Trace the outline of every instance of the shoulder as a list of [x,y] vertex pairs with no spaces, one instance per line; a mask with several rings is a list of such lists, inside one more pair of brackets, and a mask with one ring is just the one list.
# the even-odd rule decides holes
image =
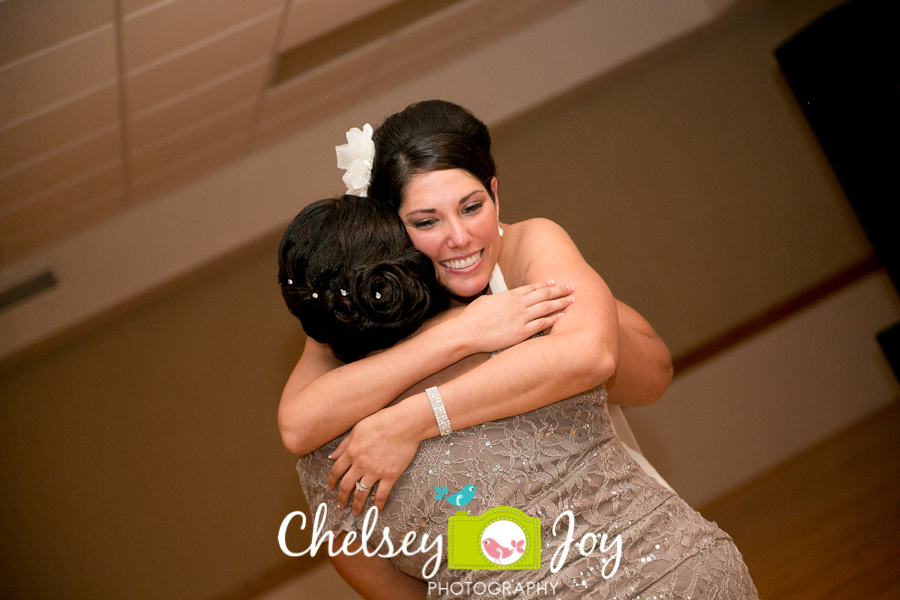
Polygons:
[[525,254],[541,250],[541,244],[554,243],[571,243],[571,239],[564,229],[554,221],[544,218],[535,218],[503,226],[504,233],[501,252],[501,258],[513,259],[515,257],[521,258]]
[[508,225],[504,225],[504,243],[506,240],[506,234],[508,233],[515,239],[526,239],[532,237],[546,235],[564,235],[568,237],[564,229],[552,220],[544,218],[533,218]]
[[534,261],[559,260],[567,262],[580,257],[577,248],[565,230],[554,221],[544,218],[535,218],[503,226],[504,233],[499,263],[510,287],[514,287],[530,282],[526,274]]

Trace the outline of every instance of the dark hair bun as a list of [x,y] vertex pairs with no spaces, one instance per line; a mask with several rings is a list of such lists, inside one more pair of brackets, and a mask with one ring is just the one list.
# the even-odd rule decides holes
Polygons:
[[346,362],[358,359],[376,350],[386,348],[413,333],[426,319],[445,307],[448,301],[447,293],[438,282],[432,261],[414,248],[397,214],[386,204],[367,198],[345,196],[339,199],[322,200],[306,207],[286,229],[279,248],[279,277],[283,297],[291,313],[299,318],[307,335],[330,346],[337,357]]
[[434,273],[433,262],[418,251],[410,251],[405,256],[375,264],[362,266],[357,269],[354,285],[354,292],[361,312],[372,322],[390,326],[402,327],[409,321],[420,323],[428,309],[430,302],[430,290],[422,285],[423,280],[428,280]]

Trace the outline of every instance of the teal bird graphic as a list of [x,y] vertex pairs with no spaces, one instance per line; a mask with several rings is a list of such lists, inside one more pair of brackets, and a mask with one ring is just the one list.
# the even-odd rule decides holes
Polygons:
[[473,485],[467,485],[458,492],[451,494],[448,493],[448,486],[441,487],[435,486],[435,499],[439,500],[443,499],[450,504],[459,507],[464,506],[472,500],[477,490],[477,488]]

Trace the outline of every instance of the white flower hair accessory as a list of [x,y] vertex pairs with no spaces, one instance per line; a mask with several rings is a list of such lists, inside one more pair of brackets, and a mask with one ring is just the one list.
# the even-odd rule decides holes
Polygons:
[[336,146],[337,167],[346,171],[342,178],[347,188],[347,194],[357,195],[366,198],[371,176],[375,147],[372,138],[374,129],[367,122],[361,130],[355,127],[350,129],[346,134],[347,144]]

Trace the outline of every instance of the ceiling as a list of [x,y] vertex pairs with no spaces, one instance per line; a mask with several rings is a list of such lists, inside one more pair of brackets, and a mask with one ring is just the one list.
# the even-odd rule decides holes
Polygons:
[[307,200],[338,192],[331,151],[349,126],[376,121],[415,99],[445,97],[470,107],[490,125],[505,120],[705,24],[736,0],[449,0],[0,0],[0,291],[36,273],[53,270],[60,284],[48,294],[0,313],[0,359],[118,305],[281,227],[297,211],[296,189],[317,190]]
[[[0,199],[0,262],[8,262],[117,212],[143,202],[272,141],[318,117],[324,104],[331,106],[378,81],[381,86],[395,84],[415,61],[424,66],[449,59],[462,41],[468,50],[488,28],[515,27],[567,4],[570,0],[482,0],[478,1],[392,0],[91,0],[1,0],[0,5]],[[304,71],[271,85],[281,54],[293,48],[293,56],[307,58]],[[363,35],[358,24],[374,24],[382,39],[371,40],[365,48],[354,47],[354,39]],[[328,46],[310,43],[336,31]],[[413,12],[418,19],[403,26],[403,15]],[[324,54],[325,64],[316,64],[316,54]]]

